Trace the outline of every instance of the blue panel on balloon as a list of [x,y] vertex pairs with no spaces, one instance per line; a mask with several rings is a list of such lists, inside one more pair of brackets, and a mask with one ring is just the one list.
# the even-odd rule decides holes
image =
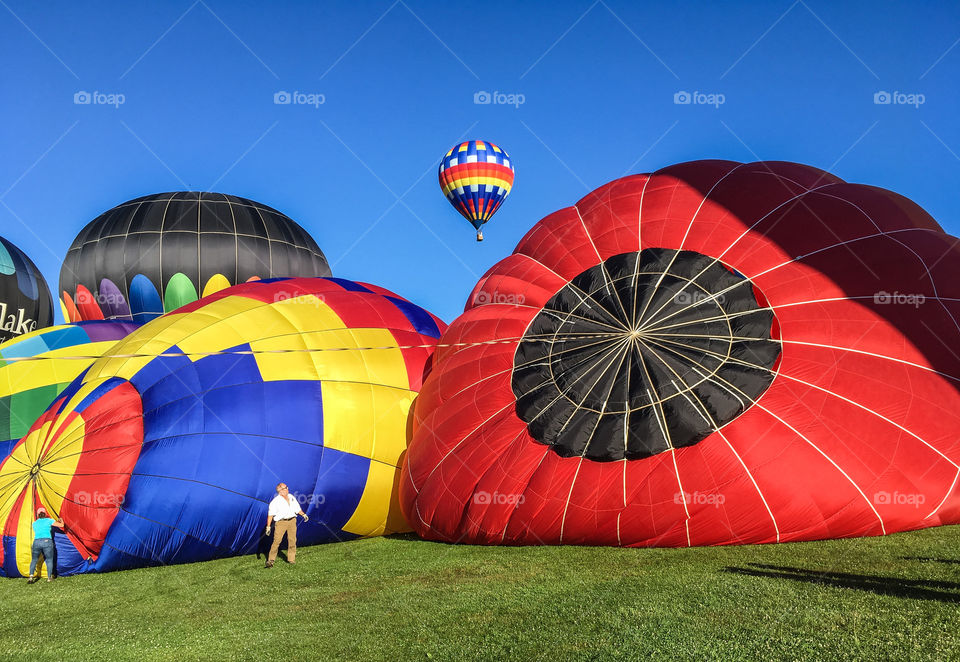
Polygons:
[[[251,435],[267,434],[268,430],[263,412],[275,404],[268,399],[265,383],[257,381],[253,383],[227,384],[204,393],[197,394],[194,399],[202,403],[204,410],[203,426],[195,429],[208,433],[219,432],[232,433],[235,429]],[[246,403],[244,407],[237,407],[238,402]],[[279,402],[274,406],[283,406]]]
[[159,317],[164,312],[162,299],[153,283],[144,274],[138,274],[133,277],[129,287],[130,308],[134,322],[145,323]]
[[[134,508],[120,512],[107,537],[106,544],[124,554],[140,559],[144,565],[157,564],[161,558],[167,563],[202,561],[230,554],[230,550],[205,540],[203,535],[211,529],[204,530],[202,522],[188,519],[190,510],[179,508],[176,513],[170,510],[177,504],[172,504],[167,508],[152,507],[146,513]],[[170,489],[168,485],[147,484],[147,490],[153,492]],[[209,508],[206,516],[212,521],[215,517],[215,510]],[[165,525],[160,522],[176,522],[175,526]],[[109,559],[102,557],[102,565],[106,566]],[[178,520],[179,514],[183,514],[184,519]],[[175,490],[176,495],[183,494]],[[114,569],[105,566],[105,570]]]
[[272,405],[265,408],[264,417],[267,428],[273,436],[320,445],[323,439],[322,386],[320,381],[290,381],[264,382],[266,401]]
[[89,367],[79,375],[62,391],[58,397],[59,404],[57,408],[58,413],[62,412],[64,407],[80,389],[83,385],[83,380],[89,370]]
[[261,381],[260,370],[249,344],[242,344],[225,350],[220,354],[216,354],[198,359],[195,363],[199,381],[199,391],[207,391],[214,388],[234,384],[243,384]]
[[[115,377],[111,377],[96,386],[91,392],[87,394],[75,408],[79,412],[83,412],[87,407],[98,399],[119,386],[127,382],[123,379]],[[80,380],[78,379],[74,383]]]
[[[130,380],[139,393],[145,396],[150,388],[159,382],[177,374],[168,385],[180,384],[180,388],[186,392],[187,388],[184,383],[189,384],[191,388],[198,383],[196,376],[189,374],[194,371],[193,364],[187,356],[158,356],[137,371]],[[162,352],[166,354],[183,354],[182,350],[175,345]],[[171,391],[158,391],[154,397],[160,400],[160,393],[167,393]],[[179,374],[182,370],[186,375]]]
[[336,283],[348,291],[361,292],[372,292],[371,290],[356,282],[350,280],[332,277],[328,277],[327,280]]
[[314,502],[306,512],[312,516],[318,516],[330,529],[340,530],[354,513],[364,491],[369,470],[370,459],[325,447],[315,483],[317,485]]
[[16,537],[4,535],[2,538],[3,552],[4,559],[2,569],[5,576],[10,577],[17,577],[21,576],[17,568],[16,559]]
[[421,334],[436,338],[440,338],[440,331],[432,317],[426,311],[419,307],[404,300],[394,297],[386,296],[386,298],[398,308],[411,323],[416,331]]

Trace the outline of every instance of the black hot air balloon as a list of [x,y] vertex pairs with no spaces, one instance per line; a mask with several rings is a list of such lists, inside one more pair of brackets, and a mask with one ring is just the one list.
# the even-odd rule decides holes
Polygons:
[[273,277],[327,276],[331,274],[326,258],[310,234],[290,218],[269,206],[241,197],[211,192],[177,192],[156,194],[130,200],[98,216],[79,233],[67,253],[60,274],[60,293],[70,321],[131,318],[143,322],[234,284]]
[[51,325],[53,318],[52,298],[47,283],[34,263],[19,249],[8,241],[0,237],[0,343],[12,338]]

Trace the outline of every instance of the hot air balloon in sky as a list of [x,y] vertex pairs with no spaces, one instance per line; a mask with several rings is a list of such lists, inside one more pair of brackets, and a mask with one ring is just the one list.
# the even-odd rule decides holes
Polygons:
[[53,321],[52,299],[47,283],[35,265],[21,250],[0,236],[0,343],[20,335],[49,326]]
[[309,233],[291,219],[271,207],[243,198],[219,193],[177,192],[151,195],[128,201],[100,215],[80,231],[67,253],[60,272],[60,288],[65,317],[71,321],[98,319],[131,319],[142,323],[223,288],[257,278],[331,275],[325,256]]
[[511,159],[504,150],[490,142],[471,140],[459,144],[447,152],[441,162],[438,175],[441,189],[454,208],[476,228],[478,242],[483,240],[482,227],[496,212],[512,189],[514,178],[514,167]]
[[398,503],[399,468],[408,440],[408,415],[444,324],[425,310],[380,287],[341,279],[300,278],[255,281],[217,292],[145,325],[115,346],[67,388],[0,466],[0,525],[3,533],[0,572],[8,577],[25,576],[29,565],[32,515],[39,504],[68,523],[65,534],[56,536],[58,570],[61,575],[203,560],[256,552],[275,484],[285,482],[311,518],[297,533],[303,545],[409,530]]
[[444,333],[431,372],[417,401],[414,434],[405,462],[400,498],[412,527],[428,539],[486,544],[578,544],[637,546],[681,546],[779,542],[876,535],[960,522],[960,248],[921,207],[888,190],[847,183],[819,169],[786,162],[695,161],[613,181],[534,225],[515,250],[480,279],[464,312]]
[[13,445],[26,434],[32,424],[68,385],[108,349],[137,328],[137,324],[126,321],[91,321],[50,327],[15,338],[0,345],[0,459],[6,457]]

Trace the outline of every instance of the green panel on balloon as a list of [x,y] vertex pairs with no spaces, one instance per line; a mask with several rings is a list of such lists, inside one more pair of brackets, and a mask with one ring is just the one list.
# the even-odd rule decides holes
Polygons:
[[12,438],[10,431],[10,413],[12,396],[4,396],[0,398],[0,440],[8,440]]
[[4,440],[19,439],[26,435],[30,427],[69,383],[46,385],[0,398],[0,441]]
[[15,273],[15,265],[10,254],[4,246],[0,243],[0,274],[10,275]]
[[181,272],[178,272],[171,278],[166,287],[164,294],[164,312],[170,312],[187,304],[198,300],[197,290],[190,278]]

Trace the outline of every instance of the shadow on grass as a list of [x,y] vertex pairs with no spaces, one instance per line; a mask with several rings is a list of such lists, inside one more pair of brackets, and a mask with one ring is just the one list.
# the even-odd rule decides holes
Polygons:
[[944,559],[928,557],[900,557],[901,560],[924,562],[932,562],[948,564],[960,564],[960,559]]
[[404,532],[402,533],[394,533],[382,536],[384,538],[398,540],[415,541],[419,541],[423,540],[413,532]]
[[920,580],[892,577],[812,570],[807,569],[760,564],[748,564],[749,567],[726,567],[724,572],[748,576],[790,580],[832,587],[861,590],[881,595],[924,600],[933,600],[949,603],[960,603],[960,583],[934,580]]

